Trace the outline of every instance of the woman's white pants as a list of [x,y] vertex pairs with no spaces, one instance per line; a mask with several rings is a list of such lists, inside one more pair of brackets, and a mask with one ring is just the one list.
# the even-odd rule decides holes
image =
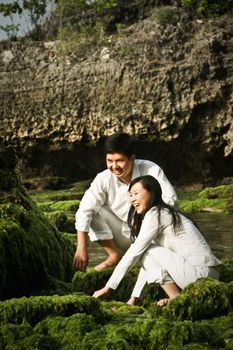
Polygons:
[[139,276],[131,296],[139,297],[145,282],[150,283],[167,284],[171,283],[175,283],[178,287],[182,289],[188,285],[189,283],[194,282],[199,278],[204,277],[210,277],[218,279],[218,275],[219,276],[217,267],[200,266],[196,266],[192,265],[186,257],[181,256],[167,248],[155,245],[151,245],[143,255],[140,261],[142,267],[140,270]]

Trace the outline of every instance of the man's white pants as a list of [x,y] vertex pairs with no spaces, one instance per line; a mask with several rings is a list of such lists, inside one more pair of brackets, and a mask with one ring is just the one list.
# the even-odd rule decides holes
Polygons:
[[132,242],[130,239],[130,230],[126,222],[122,221],[116,216],[107,208],[103,206],[99,212],[93,216],[91,223],[91,227],[89,233],[89,237],[91,241],[95,241],[106,240],[114,239],[115,243],[122,252],[125,252],[129,247]]

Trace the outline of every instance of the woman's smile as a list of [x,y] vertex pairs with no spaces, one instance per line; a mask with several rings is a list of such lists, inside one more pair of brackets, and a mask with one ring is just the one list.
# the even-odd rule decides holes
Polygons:
[[136,210],[138,214],[143,214],[146,212],[148,205],[150,197],[150,193],[142,186],[141,182],[136,182],[132,187],[130,191],[130,197],[131,203],[134,207]]

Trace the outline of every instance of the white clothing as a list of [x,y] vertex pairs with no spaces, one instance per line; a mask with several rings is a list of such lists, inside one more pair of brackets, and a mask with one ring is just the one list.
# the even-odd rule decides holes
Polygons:
[[134,296],[139,296],[145,280],[149,283],[155,282],[158,283],[175,283],[182,288],[186,285],[200,276],[207,276],[211,271],[210,267],[216,266],[221,263],[213,254],[209,246],[204,238],[191,220],[180,214],[181,222],[181,226],[174,231],[172,223],[172,217],[167,209],[162,209],[160,215],[160,222],[158,218],[158,211],[157,207],[153,207],[145,214],[139,234],[135,241],[129,248],[121,260],[116,267],[106,286],[112,289],[116,289],[122,279],[129,270],[130,270],[139,260],[146,274],[141,271],[137,289]]
[[157,246],[152,244],[143,255],[141,259],[141,263],[142,267],[139,273],[138,278],[131,295],[135,297],[139,298],[144,287],[145,283],[154,283],[163,284],[176,283],[176,285],[182,289],[186,287],[189,283],[194,282],[199,278],[204,277],[211,277],[217,279],[219,278],[219,270],[215,267],[193,265],[185,258],[175,253],[171,250],[167,248]]
[[127,224],[121,220],[104,205],[97,214],[93,216],[93,220],[91,221],[91,225],[89,233],[89,237],[91,241],[106,240],[114,239],[115,242],[119,249],[124,253],[126,252],[132,242],[130,238],[131,234],[130,230]]
[[[103,206],[107,207],[112,213],[122,221],[126,223],[130,205],[128,190],[128,186],[122,182],[112,174],[110,170],[106,169],[95,177],[89,189],[85,193],[82,199],[78,210],[76,213],[76,217],[75,228],[79,231],[89,232],[92,219],[94,215],[98,213]],[[174,207],[178,201],[177,196],[172,186],[166,177],[162,169],[156,164],[150,161],[144,160],[135,160],[133,169],[132,178],[133,179],[139,176],[146,175],[151,175],[157,179],[160,184],[162,191],[162,197],[164,201]]]
[[[126,252],[131,243],[130,236],[130,230],[127,223],[127,219],[130,206],[130,202],[128,190],[129,186],[121,181],[108,169],[107,169],[97,175],[91,184],[90,188],[86,191],[82,199],[78,210],[76,213],[76,217],[75,228],[79,231],[88,232],[91,241],[106,240],[114,239],[118,247],[122,252]],[[174,207],[179,202],[175,191],[162,170],[157,164],[147,160],[141,160],[135,159],[132,174],[132,180],[138,176],[149,175],[155,177],[160,184],[162,191],[162,197],[164,201]],[[142,289],[145,282],[139,287]]]

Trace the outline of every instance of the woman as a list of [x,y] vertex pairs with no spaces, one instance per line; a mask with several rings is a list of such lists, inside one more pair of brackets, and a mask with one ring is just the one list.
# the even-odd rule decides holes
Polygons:
[[168,304],[170,300],[176,297],[184,287],[202,277],[207,277],[218,278],[218,266],[221,262],[215,257],[206,241],[192,221],[173,208],[163,202],[161,188],[157,180],[149,175],[134,178],[129,187],[131,206],[128,218],[128,223],[131,230],[131,234],[133,242],[114,270],[105,287],[95,292],[92,297],[98,298],[106,296],[112,289],[116,289],[122,279],[129,270],[139,261],[141,266],[140,275],[128,304],[134,304],[140,295],[141,290],[140,285],[144,277],[148,283],[158,283],[163,289],[168,297],[159,301],[158,305],[162,306]]

